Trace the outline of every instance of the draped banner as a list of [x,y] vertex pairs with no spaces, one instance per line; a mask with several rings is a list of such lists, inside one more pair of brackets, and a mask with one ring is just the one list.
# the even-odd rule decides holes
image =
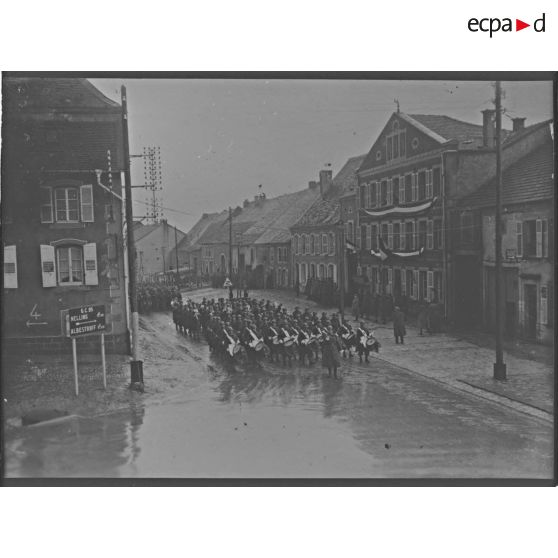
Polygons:
[[437,200],[437,196],[431,200],[417,205],[409,206],[397,206],[383,210],[368,210],[362,209],[363,214],[376,218],[380,218],[385,216],[406,215],[412,215],[426,211],[432,208]]
[[424,247],[421,247],[419,250],[402,252],[394,252],[386,247],[382,237],[379,237],[379,251],[371,250],[370,253],[375,257],[379,258],[383,261],[390,257],[394,257],[403,258],[421,256],[424,251]]

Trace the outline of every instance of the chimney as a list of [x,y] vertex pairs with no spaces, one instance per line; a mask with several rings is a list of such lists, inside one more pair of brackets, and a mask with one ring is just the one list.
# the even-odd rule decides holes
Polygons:
[[319,176],[320,192],[323,197],[327,192],[332,183],[332,170],[322,170],[319,172]]
[[495,109],[486,109],[482,111],[483,117],[483,146],[486,147],[493,148],[495,145]]
[[515,117],[517,118],[512,118],[513,126],[513,132],[517,132],[523,130],[525,127],[525,122],[526,118],[524,117]]
[[311,181],[309,181],[309,188],[312,189],[316,188],[318,184],[317,181],[313,180]]

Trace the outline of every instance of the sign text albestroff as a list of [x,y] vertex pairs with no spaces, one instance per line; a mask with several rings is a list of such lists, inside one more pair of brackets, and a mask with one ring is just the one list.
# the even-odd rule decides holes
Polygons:
[[93,306],[84,306],[76,308],[71,308],[68,310],[69,322],[69,335],[72,337],[82,335],[86,335],[104,332],[106,328],[105,319],[105,305],[95,305]]

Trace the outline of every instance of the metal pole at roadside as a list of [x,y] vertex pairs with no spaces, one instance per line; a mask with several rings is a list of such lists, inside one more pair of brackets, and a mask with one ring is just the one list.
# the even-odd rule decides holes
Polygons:
[[493,369],[493,375],[494,379],[502,381],[506,380],[506,365],[503,361],[502,316],[501,286],[502,278],[502,237],[501,214],[502,210],[501,205],[502,175],[501,161],[502,157],[501,134],[501,82],[496,80],[496,96],[495,100],[496,116],[496,197],[495,220],[495,312],[496,330],[495,361]]
[[74,336],[72,340],[73,366],[74,370],[75,395],[78,396],[79,394],[78,367],[77,362],[77,352],[76,339]]
[[105,346],[105,338],[104,333],[101,333],[101,352],[102,362],[103,382],[103,386],[106,391],[107,386],[106,371],[106,367]]
[[131,347],[132,351],[131,372],[131,383],[143,382],[143,377],[142,362],[138,360],[138,350],[139,316],[137,306],[136,261],[133,218],[130,162],[128,120],[126,87],[122,84],[121,91],[124,164],[125,190],[125,208],[127,237],[129,296],[131,321]]

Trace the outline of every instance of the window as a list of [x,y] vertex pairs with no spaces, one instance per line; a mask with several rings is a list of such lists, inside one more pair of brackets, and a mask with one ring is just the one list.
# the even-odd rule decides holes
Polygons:
[[392,198],[391,203],[396,206],[399,205],[399,196],[400,188],[399,184],[401,179],[397,176],[396,176],[392,178],[391,192],[391,196]]
[[407,270],[406,273],[406,285],[407,293],[411,298],[416,299],[416,295],[415,272],[412,270]]
[[376,224],[372,224],[370,229],[370,233],[371,237],[370,242],[371,240],[371,249],[376,251],[377,249],[378,251],[378,227]]
[[388,242],[388,225],[386,224],[382,224],[381,227],[381,234],[382,240],[386,245]]
[[422,200],[426,199],[426,171],[422,170],[418,173],[418,200]]
[[49,245],[41,245],[41,267],[44,287],[82,285],[98,285],[96,243],[87,243],[83,245],[70,245],[60,244],[56,247]]
[[270,264],[272,264],[273,266],[275,255],[275,250],[272,246],[270,249]]
[[406,225],[406,236],[405,241],[407,251],[408,250],[414,250],[414,222],[407,222]]
[[55,213],[57,222],[77,222],[79,219],[79,205],[78,192],[77,188],[57,188],[55,191]]
[[406,202],[411,202],[413,199],[413,178],[412,174],[406,174],[404,180],[404,189],[405,187],[404,200]]
[[394,223],[393,226],[393,249],[397,252],[400,248],[400,224],[398,223]]
[[335,268],[334,264],[329,264],[328,267],[328,278],[335,280]]
[[388,229],[387,244],[389,249],[393,249],[393,224],[391,223],[388,224]]
[[320,253],[320,236],[319,234],[315,234],[314,237],[315,251],[316,255],[319,255]]
[[293,252],[294,254],[298,254],[298,235],[294,235],[293,238]]
[[328,240],[328,236],[327,234],[323,234],[322,237],[322,253],[326,256],[329,252]]
[[432,182],[433,196],[438,198],[441,194],[441,171],[440,167],[434,167],[432,170]]
[[421,220],[418,224],[418,244],[417,248],[420,249],[426,247],[427,239],[427,223],[425,220]]
[[427,298],[427,272],[423,270],[422,269],[419,273],[419,296],[420,300],[426,300]]
[[376,182],[372,182],[369,186],[369,206],[374,208],[377,204],[377,184]]
[[334,255],[335,253],[335,237],[333,232],[332,231],[329,235],[329,241],[330,239],[329,245],[330,255]]
[[361,249],[366,251],[367,247],[367,225],[363,224],[360,228],[360,233],[361,241],[360,239],[361,245]]
[[393,132],[386,137],[386,157],[388,162],[393,159],[397,159],[400,157],[404,157],[406,153],[406,130],[399,130],[399,123],[396,121],[393,126],[392,131]]
[[412,174],[412,201],[418,201],[418,175],[416,172]]
[[399,247],[402,251],[406,249],[405,225],[403,221],[400,226],[400,232]]
[[433,244],[434,249],[443,249],[442,221],[441,219],[434,219],[433,224],[433,236],[434,246]]
[[310,254],[312,254],[313,255],[315,251],[314,239],[314,235],[310,235]]
[[94,222],[93,189],[92,185],[82,185],[79,187],[41,187],[40,221],[43,223],[53,223],[54,221],[62,223],[73,223],[81,221],[84,222]]
[[388,181],[386,180],[382,180],[381,183],[381,206],[384,206],[388,204]]
[[434,246],[433,243],[433,221],[428,219],[427,224],[427,238],[426,247],[428,250],[432,250]]
[[307,237],[304,233],[302,236],[302,254],[306,254],[307,252]]
[[325,277],[325,268],[324,264],[319,264],[318,271],[318,276],[320,279],[324,279]]

